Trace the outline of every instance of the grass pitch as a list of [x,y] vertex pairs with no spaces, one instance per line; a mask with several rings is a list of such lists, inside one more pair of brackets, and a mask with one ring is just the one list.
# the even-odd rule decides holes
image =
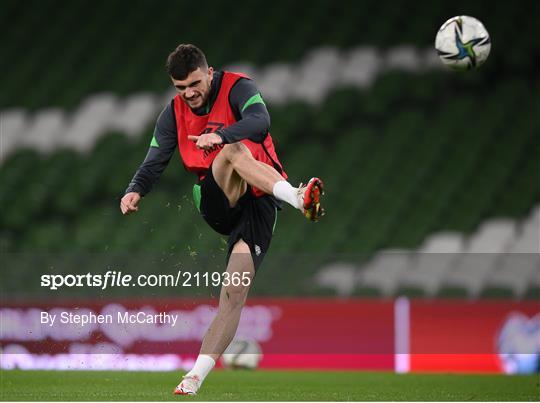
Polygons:
[[147,401],[184,400],[293,401],[297,400],[328,401],[389,401],[431,401],[474,400],[503,401],[540,401],[540,376],[455,375],[431,375],[354,372],[260,371],[215,371],[210,374],[199,394],[195,397],[173,396],[172,391],[181,378],[178,372],[102,372],[20,371],[0,371],[2,400],[19,401]]

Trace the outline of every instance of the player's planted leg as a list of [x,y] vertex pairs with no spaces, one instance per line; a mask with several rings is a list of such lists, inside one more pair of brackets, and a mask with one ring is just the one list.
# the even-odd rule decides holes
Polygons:
[[192,370],[185,375],[183,380],[175,389],[174,394],[195,395],[205,378],[212,369],[219,358],[233,339],[239,324],[240,316],[248,294],[255,271],[253,262],[248,245],[242,239],[234,245],[227,268],[228,276],[224,276],[224,282],[221,290],[218,311],[216,315],[204,336],[199,356]]
[[[221,291],[218,312],[204,337],[201,349],[201,354],[206,354],[217,360],[233,339],[237,329],[241,312],[246,300],[255,272],[253,261],[250,252],[249,247],[243,240],[239,240],[235,245],[232,252],[227,269],[230,276],[230,280],[228,284],[223,284]],[[246,279],[238,284],[237,280]]]

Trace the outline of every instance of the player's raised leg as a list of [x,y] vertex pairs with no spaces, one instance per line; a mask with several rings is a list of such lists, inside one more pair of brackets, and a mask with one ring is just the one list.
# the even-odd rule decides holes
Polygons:
[[[323,182],[318,178],[312,178],[306,185],[295,188],[281,176],[277,170],[270,166],[255,159],[247,147],[241,143],[227,144],[213,162],[212,170],[215,180],[228,196],[228,189],[233,199],[229,198],[233,206],[245,191],[246,187],[238,188],[236,177],[252,186],[256,187],[268,194],[273,195],[278,199],[286,202],[295,208],[300,209],[309,220],[316,221],[324,214],[324,210],[321,206],[320,200],[323,193]],[[241,193],[238,189],[243,190]]]
[[185,375],[182,380],[173,393],[183,395],[195,395],[208,374],[214,367],[215,363],[233,339],[239,323],[241,312],[246,300],[255,272],[254,266],[249,247],[243,240],[239,240],[233,247],[227,268],[228,276],[224,276],[224,282],[221,290],[218,311],[203,339],[200,353],[192,370]]

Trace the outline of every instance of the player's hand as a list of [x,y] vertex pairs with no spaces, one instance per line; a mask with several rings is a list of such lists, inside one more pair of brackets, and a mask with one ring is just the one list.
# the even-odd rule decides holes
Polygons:
[[136,192],[129,192],[123,196],[120,202],[120,208],[123,214],[125,215],[138,211],[138,207],[137,205],[139,202],[141,198],[140,194]]
[[198,136],[194,135],[188,135],[188,139],[196,143],[197,148],[206,150],[211,149],[217,145],[222,144],[223,140],[218,134],[214,133],[206,133]]

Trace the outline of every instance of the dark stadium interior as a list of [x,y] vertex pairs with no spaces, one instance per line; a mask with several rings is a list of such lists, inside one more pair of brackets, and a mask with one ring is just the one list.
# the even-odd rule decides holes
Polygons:
[[[320,258],[299,270],[298,279],[311,277],[321,263],[348,253],[361,263],[380,250],[397,248],[414,253],[431,234],[447,230],[472,235],[486,219],[514,219],[517,233],[540,199],[540,144],[538,59],[540,47],[534,33],[538,4],[507,4],[504,13],[481,2],[454,1],[450,3],[424,2],[412,6],[397,2],[392,8],[383,2],[312,2],[308,4],[280,1],[271,7],[265,19],[258,21],[261,11],[240,2],[224,28],[220,20],[230,5],[215,1],[211,13],[198,13],[193,2],[167,2],[165,6],[146,1],[133,1],[127,9],[121,2],[4,2],[2,8],[2,87],[0,102],[3,111],[24,110],[29,114],[56,107],[75,112],[86,96],[107,91],[122,98],[143,91],[161,94],[170,86],[163,69],[166,53],[180,41],[191,41],[203,47],[215,67],[248,61],[257,67],[273,63],[299,63],[312,48],[331,47],[343,52],[369,45],[383,51],[401,45],[430,48],[435,28],[425,20],[441,22],[458,11],[488,21],[495,50],[481,70],[464,75],[437,70],[382,71],[366,89],[335,85],[318,104],[296,100],[281,104],[269,102],[273,132],[281,158],[294,184],[319,171],[328,189],[326,203],[328,216],[315,227],[298,224],[291,209],[282,211],[271,250],[277,257],[316,251]],[[120,131],[103,133],[84,154],[64,146],[43,153],[24,145],[2,154],[0,210],[2,252],[12,253],[174,253],[219,251],[223,244],[196,217],[190,197],[192,178],[184,172],[176,157],[138,215],[126,219],[118,213],[117,200],[147,150],[154,121],[141,133],[129,137]],[[276,281],[261,281],[255,293],[334,293],[299,280],[282,291]],[[538,296],[539,279],[518,295],[510,289],[494,289],[494,295],[518,297]],[[423,290],[402,288],[402,292],[423,295]],[[520,21],[519,36],[511,34],[516,21]],[[270,270],[261,270],[260,277],[274,278]],[[278,265],[268,258],[267,266]]]

